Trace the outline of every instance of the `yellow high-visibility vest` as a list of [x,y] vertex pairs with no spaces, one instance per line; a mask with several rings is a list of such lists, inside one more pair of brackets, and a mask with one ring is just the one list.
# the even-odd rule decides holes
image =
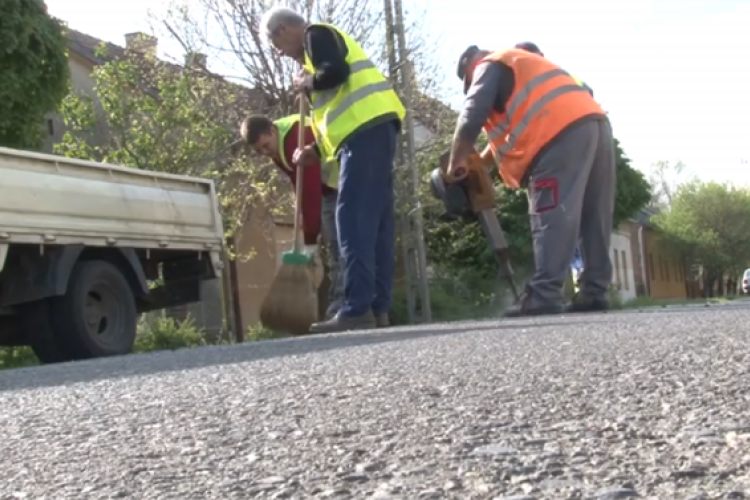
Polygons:
[[[347,54],[345,59],[350,69],[350,75],[344,83],[333,89],[326,91],[311,91],[313,125],[321,155],[330,160],[335,158],[344,141],[362,125],[376,118],[389,114],[394,114],[401,120],[405,118],[406,110],[388,81],[367,56],[361,46],[350,37],[334,26],[322,23],[317,23],[312,26],[323,26],[332,30],[339,34],[346,44]],[[308,72],[314,73],[315,69],[307,53],[305,53],[304,66]]]
[[[279,157],[284,167],[291,171],[292,169],[285,158],[284,147],[286,138],[294,125],[300,121],[300,114],[294,114],[278,119],[273,122],[277,129],[277,136]],[[326,162],[321,159],[320,165],[321,171],[321,180],[325,185],[334,189],[338,189],[338,169],[337,162]],[[311,120],[305,116],[303,126],[307,126],[311,125]]]

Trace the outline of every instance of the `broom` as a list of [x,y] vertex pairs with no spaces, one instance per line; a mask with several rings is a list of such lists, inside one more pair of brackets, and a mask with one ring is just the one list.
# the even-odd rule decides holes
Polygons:
[[[293,335],[303,335],[309,333],[310,326],[318,320],[318,303],[316,289],[310,268],[312,257],[304,253],[300,236],[301,204],[303,177],[303,168],[298,165],[296,172],[296,191],[294,229],[294,246],[292,251],[283,254],[281,266],[260,309],[260,320],[265,327],[275,331],[289,333]],[[305,138],[305,121],[307,101],[304,96],[300,96],[299,146],[303,146]]]

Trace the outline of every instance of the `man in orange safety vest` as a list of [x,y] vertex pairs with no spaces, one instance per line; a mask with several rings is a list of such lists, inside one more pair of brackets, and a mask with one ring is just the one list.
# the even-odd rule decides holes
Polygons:
[[608,309],[607,293],[613,271],[609,256],[615,190],[615,150],[611,127],[606,114],[589,93],[564,70],[547,59],[517,48],[493,52],[471,46],[460,57],[457,76],[463,81],[466,100],[457,122],[447,174],[459,180],[468,175],[467,161],[482,130],[487,134],[489,145],[482,155],[484,159],[494,161],[505,184],[510,188],[527,187],[536,271],[516,304],[504,314],[509,317],[559,313],[564,311],[563,286],[580,235],[582,253],[586,264],[581,279],[581,292],[567,310],[573,313]]

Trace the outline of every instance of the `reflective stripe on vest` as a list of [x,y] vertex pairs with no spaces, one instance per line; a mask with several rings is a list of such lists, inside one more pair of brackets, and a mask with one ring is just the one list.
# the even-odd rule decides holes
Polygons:
[[285,156],[285,140],[288,133],[295,124],[299,122],[299,115],[291,115],[275,120],[274,123],[277,129],[277,140],[278,156],[281,162],[287,170],[292,171],[291,167],[288,163]]
[[[392,87],[375,65],[367,56],[357,42],[334,26],[321,23],[312,26],[323,26],[339,34],[347,48],[346,62],[349,66],[350,74],[344,83],[333,89],[325,91],[315,91],[311,92],[313,124],[320,149],[326,160],[332,160],[345,140],[362,125],[378,117],[394,113],[401,121],[405,117],[406,111]],[[314,67],[306,51],[304,68],[310,73],[314,73]]]
[[[291,130],[294,125],[299,122],[299,115],[295,114],[275,120],[273,124],[277,127],[278,154],[280,161],[289,172],[294,171],[287,161],[284,153],[286,136]],[[328,162],[321,159],[320,163],[321,177],[321,182],[332,189],[338,189],[338,166],[337,162]],[[304,126],[307,127],[311,125],[310,117],[304,117]]]
[[[537,76],[529,81],[506,106],[505,119],[487,132],[489,142],[494,143],[501,137],[507,135],[512,119],[520,106],[528,99],[530,95],[537,87],[558,76],[570,76],[567,72],[561,69],[555,69]],[[563,85],[552,90],[535,102],[526,112],[517,125],[508,136],[504,144],[497,149],[496,159],[498,162],[502,160],[502,156],[514,148],[516,140],[526,129],[533,118],[543,107],[556,98],[566,93],[583,91],[587,92],[585,88],[580,85]]]

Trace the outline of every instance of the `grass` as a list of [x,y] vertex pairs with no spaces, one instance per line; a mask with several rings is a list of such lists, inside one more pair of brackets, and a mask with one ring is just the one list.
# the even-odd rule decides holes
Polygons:
[[649,297],[638,297],[625,302],[619,305],[618,309],[658,308],[665,308],[670,306],[693,305],[712,305],[726,303],[737,299],[739,296],[727,296],[725,297],[691,299],[653,299]]

